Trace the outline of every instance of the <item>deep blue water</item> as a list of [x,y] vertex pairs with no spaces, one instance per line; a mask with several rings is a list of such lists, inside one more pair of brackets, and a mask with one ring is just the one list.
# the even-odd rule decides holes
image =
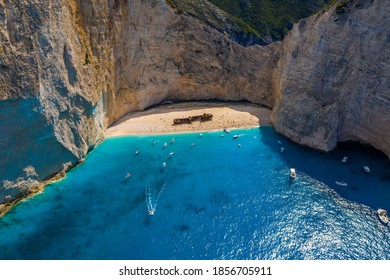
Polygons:
[[[70,171],[65,179],[48,186],[44,192],[19,204],[0,220],[0,259],[390,259],[390,228],[379,221],[376,211],[379,207],[390,210],[390,164],[385,156],[371,149],[354,145],[345,145],[330,154],[324,154],[303,148],[276,134],[272,127],[233,131],[221,138],[222,132],[195,134],[110,138],[89,154],[86,162]],[[289,167],[296,167],[298,177],[293,181],[289,177]],[[371,174],[364,173],[363,164],[371,167]],[[334,181],[346,181],[348,186],[338,186]],[[347,163],[340,162],[344,154],[350,158]],[[155,210],[154,215],[148,215],[148,207]],[[239,139],[232,139],[233,134],[240,134]],[[172,136],[176,141],[170,143]]]

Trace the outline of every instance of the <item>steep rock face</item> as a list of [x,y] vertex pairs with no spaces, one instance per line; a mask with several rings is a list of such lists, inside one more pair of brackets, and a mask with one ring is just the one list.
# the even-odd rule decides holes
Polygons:
[[89,149],[104,138],[104,132],[108,125],[130,111],[140,110],[168,99],[194,100],[198,99],[246,100],[272,107],[274,103],[272,76],[271,70],[277,64],[278,43],[266,49],[260,46],[245,48],[232,42],[222,34],[202,25],[195,20],[176,13],[162,0],[143,1],[139,0],[96,0],[92,1],[70,0],[14,0],[8,1],[0,0],[0,130],[0,203],[13,200],[29,192],[33,186],[60,171],[65,170],[84,158]]
[[390,36],[388,32],[390,25],[390,5],[380,1],[350,1],[340,2],[322,13],[301,21],[296,25],[283,42],[281,58],[279,62],[275,81],[278,85],[275,93],[277,100],[273,113],[273,120],[276,130],[297,142],[304,145],[325,151],[333,149],[339,141],[352,140],[370,144],[390,156]]
[[103,88],[97,85],[95,77],[99,77],[99,71],[85,64],[85,56],[90,50],[86,40],[74,24],[70,5],[57,1],[1,1],[0,6],[0,124],[0,203],[14,199],[26,192],[35,184],[73,165],[83,157],[91,147],[104,137],[104,129],[106,125],[102,94]]
[[121,6],[120,12],[123,16],[123,20],[117,22],[114,28],[118,30],[114,40],[115,71],[115,85],[116,91],[114,104],[109,104],[109,121],[112,122],[131,110],[140,110],[165,100],[174,99],[188,100],[201,99],[246,100],[271,107],[274,103],[274,98],[272,94],[272,68],[277,64],[278,43],[268,48],[257,46],[246,48],[232,42],[225,36],[191,18],[176,13],[163,1],[129,1]]
[[256,46],[245,48],[234,43],[222,34],[171,9],[164,0],[96,0],[92,1],[72,0],[0,0],[0,204],[14,199],[30,191],[36,184],[60,171],[65,170],[82,159],[91,148],[102,140],[107,126],[128,112],[143,109],[169,99],[193,100],[198,99],[243,100],[274,107],[273,120],[277,131],[302,144],[326,151],[332,149],[338,141],[356,140],[368,143],[390,155],[390,100],[388,91],[390,87],[389,58],[389,6],[378,1],[342,1],[345,5],[338,9],[338,4],[322,13],[302,21],[294,27],[283,43],[275,43],[265,47]]

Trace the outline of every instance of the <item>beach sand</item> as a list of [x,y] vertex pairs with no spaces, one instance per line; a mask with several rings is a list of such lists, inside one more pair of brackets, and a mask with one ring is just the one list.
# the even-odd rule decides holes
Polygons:
[[[175,133],[196,132],[222,130],[225,128],[233,129],[234,128],[249,128],[263,126],[271,126],[270,120],[271,110],[263,107],[247,103],[192,102],[184,102],[182,103],[175,103],[157,106],[143,111],[130,113],[123,117],[108,128],[106,135],[108,137],[126,135],[136,135],[159,134]],[[212,120],[203,122],[195,121],[191,124],[172,125],[175,118],[185,118],[204,114],[209,113],[213,115]]]

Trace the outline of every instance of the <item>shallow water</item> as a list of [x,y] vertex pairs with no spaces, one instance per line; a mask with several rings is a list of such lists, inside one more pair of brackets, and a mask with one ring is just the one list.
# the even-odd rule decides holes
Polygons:
[[[218,132],[195,134],[110,138],[89,154],[85,163],[69,172],[66,178],[48,186],[44,192],[19,204],[0,220],[0,259],[390,259],[390,227],[382,224],[376,216],[376,208],[390,209],[390,165],[387,158],[371,149],[353,145],[346,145],[329,154],[318,153],[301,147],[276,134],[272,127],[257,129],[233,131],[229,134]],[[288,174],[290,166],[297,169],[297,179],[291,180]],[[338,186],[334,181],[346,181],[347,187]],[[364,173],[363,165],[370,165],[371,173]],[[340,162],[344,154],[350,158],[347,163]],[[232,139],[233,134],[239,134],[239,139]],[[154,215],[147,214],[153,208]],[[172,136],[176,140],[170,143]]]

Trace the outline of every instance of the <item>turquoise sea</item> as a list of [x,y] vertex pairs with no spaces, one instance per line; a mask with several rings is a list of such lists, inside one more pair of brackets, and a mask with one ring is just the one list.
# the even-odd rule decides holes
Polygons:
[[[378,208],[390,209],[390,162],[384,155],[370,148],[352,144],[343,144],[334,152],[326,154],[303,148],[276,134],[272,126],[246,130],[235,130],[230,133],[218,132],[197,133],[154,136],[132,136],[107,139],[89,154],[85,162],[69,172],[66,178],[48,186],[44,192],[20,203],[0,220],[0,259],[235,259],[390,259],[390,226],[382,224],[375,213]],[[290,167],[296,168],[297,176],[295,180],[289,178]],[[348,186],[338,186],[335,181],[347,182]],[[371,173],[364,172],[363,165],[370,166]],[[348,162],[341,161],[344,156],[348,156]],[[155,215],[149,215],[149,210],[153,210]],[[240,137],[233,140],[234,133]]]

